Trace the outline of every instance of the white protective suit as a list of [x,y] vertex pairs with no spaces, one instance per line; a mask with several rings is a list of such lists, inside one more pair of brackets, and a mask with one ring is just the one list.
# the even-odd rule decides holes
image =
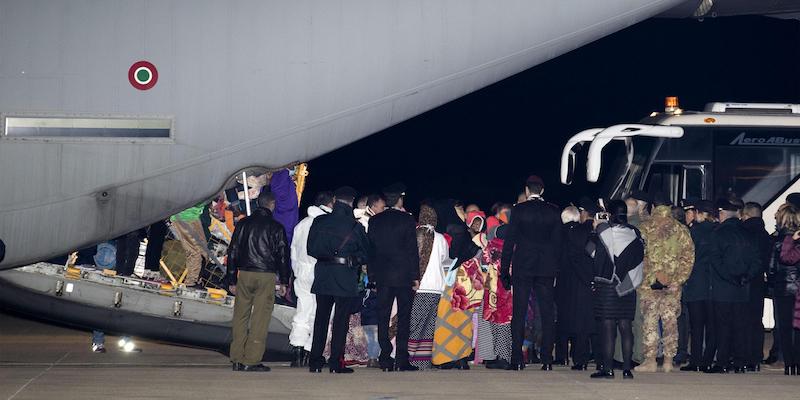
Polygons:
[[316,259],[307,254],[307,242],[310,229],[315,217],[332,212],[327,206],[310,206],[307,210],[308,216],[302,220],[296,225],[291,246],[291,258],[293,271],[295,276],[294,289],[297,300],[297,308],[292,323],[292,329],[289,336],[291,346],[303,347],[306,351],[311,351],[312,344],[313,330],[316,308],[316,298],[310,291],[313,284]]

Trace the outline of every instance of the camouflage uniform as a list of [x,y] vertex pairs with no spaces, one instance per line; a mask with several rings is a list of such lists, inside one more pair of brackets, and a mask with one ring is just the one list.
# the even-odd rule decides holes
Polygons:
[[[662,323],[663,333],[662,337],[665,360],[672,360],[676,353],[678,337],[677,319],[681,312],[681,288],[690,275],[694,262],[694,245],[688,230],[684,225],[671,217],[671,209],[667,205],[654,208],[651,218],[641,224],[641,233],[646,243],[645,250],[644,281],[638,291],[643,318],[643,349],[645,361],[654,361],[657,354],[659,339],[659,319]],[[654,290],[650,287],[656,282],[658,273],[662,274],[667,282],[660,282],[667,285],[668,289]]]

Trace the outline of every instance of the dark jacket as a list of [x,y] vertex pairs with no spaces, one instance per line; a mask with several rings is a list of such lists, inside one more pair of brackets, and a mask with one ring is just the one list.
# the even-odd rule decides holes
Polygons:
[[765,221],[761,218],[750,218],[742,222],[742,226],[751,234],[751,239],[757,250],[759,261],[759,269],[756,276],[753,277],[750,282],[750,294],[751,300],[761,300],[766,294],[766,275],[768,272],[774,246],[773,241],[765,228]]
[[379,286],[396,287],[411,287],[414,281],[420,279],[419,268],[419,254],[416,237],[416,223],[412,215],[395,209],[388,209],[383,212],[374,216],[370,219],[368,236],[370,241],[370,251],[369,260],[367,264],[369,281],[374,282]]
[[241,220],[237,225],[228,248],[228,280],[231,284],[235,284],[238,270],[244,271],[277,273],[280,283],[288,284],[291,271],[289,265],[290,251],[283,226],[273,219],[271,210],[261,208],[257,208],[252,215]]
[[778,297],[795,296],[800,285],[800,249],[797,244],[792,238],[793,232],[783,232],[778,236],[779,240],[774,244],[775,256],[773,260],[770,273],[771,277],[770,281],[772,286],[773,296]]
[[[352,207],[340,202],[336,202],[331,213],[317,217],[310,228],[307,245],[307,253],[318,260],[315,266],[315,277],[311,292],[320,295],[344,297],[359,297],[358,285],[360,266],[366,263],[368,251],[368,240],[363,226],[355,220]],[[347,265],[327,260],[335,257],[348,259]]]
[[556,286],[558,330],[569,335],[584,332],[594,332],[594,322],[592,287],[593,277],[593,261],[586,251],[586,247],[592,231],[586,226],[574,221],[563,226],[563,249],[561,253],[561,263]]
[[511,215],[511,219],[504,244],[501,262],[501,275],[508,275],[512,262],[514,266],[513,273],[513,279],[537,277],[554,277],[558,269],[558,264],[560,259],[562,226],[559,208],[538,198],[514,205]]
[[710,300],[711,292],[711,283],[710,270],[713,260],[712,240],[716,227],[716,223],[708,221],[698,223],[694,223],[690,230],[691,235],[694,243],[695,259],[691,274],[685,283],[682,294],[684,301],[689,302]]
[[749,302],[749,282],[758,275],[760,264],[757,246],[753,243],[750,233],[744,229],[741,221],[735,218],[731,218],[722,223],[715,229],[712,240],[711,289],[711,300],[718,302]]

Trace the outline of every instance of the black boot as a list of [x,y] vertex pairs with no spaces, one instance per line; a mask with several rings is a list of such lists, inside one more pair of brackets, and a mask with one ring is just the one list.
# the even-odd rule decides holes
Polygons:
[[631,371],[632,370],[624,370],[623,373],[623,379],[634,379],[634,377]]
[[382,371],[387,372],[395,371],[395,360],[390,357],[382,359],[379,359],[380,367]]
[[303,366],[303,362],[304,354],[305,350],[300,346],[294,346],[292,349],[292,360],[290,364],[290,368],[298,368]]
[[331,363],[330,372],[330,373],[343,374],[349,374],[354,372],[354,370],[345,366],[343,362],[338,362],[340,363]]
[[614,374],[613,370],[604,370],[606,369],[599,371],[594,373],[590,375],[590,378],[595,379],[614,379]]
[[680,371],[689,372],[698,372],[702,370],[702,367],[699,366],[691,363],[687,365],[680,368]]
[[325,361],[324,357],[320,357],[319,359],[313,359],[309,358],[309,372],[314,373],[321,373],[323,367],[325,363]]
[[499,357],[495,360],[491,360],[493,362],[485,364],[487,369],[491,369],[510,370],[511,368],[511,364],[507,361],[504,359]]

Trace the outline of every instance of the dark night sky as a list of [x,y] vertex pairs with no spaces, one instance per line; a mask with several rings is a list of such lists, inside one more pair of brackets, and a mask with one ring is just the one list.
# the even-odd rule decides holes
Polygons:
[[389,182],[402,181],[409,187],[407,203],[413,210],[423,198],[457,198],[467,203],[476,202],[485,210],[495,201],[513,202],[525,179],[531,172],[542,176],[548,184],[545,197],[564,204],[579,197],[587,186],[563,186],[557,181],[561,149],[568,138],[583,129],[637,121],[653,111],[662,111],[664,96],[678,95],[683,109],[701,110],[706,102],[725,101],[800,103],[800,25],[797,21],[755,17],[738,17],[703,21],[655,19],[646,21],[574,51],[314,160],[309,163],[310,173],[305,200],[310,199],[315,192],[347,184],[365,192],[377,191]]

